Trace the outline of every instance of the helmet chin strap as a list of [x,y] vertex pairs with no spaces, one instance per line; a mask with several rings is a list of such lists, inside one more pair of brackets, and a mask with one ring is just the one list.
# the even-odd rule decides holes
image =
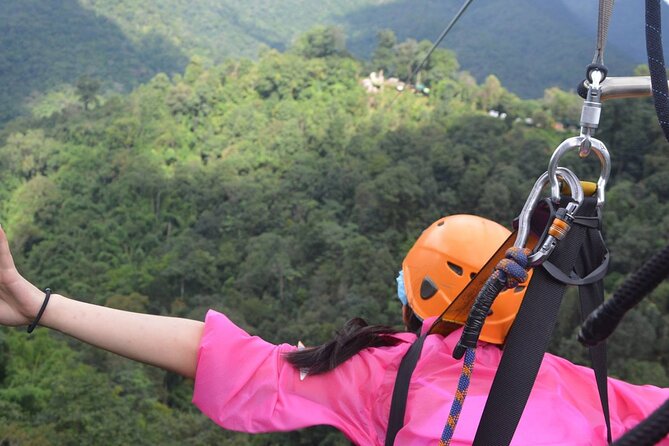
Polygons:
[[402,315],[404,324],[407,331],[411,332],[415,332],[419,330],[418,324],[419,320],[415,314],[408,305],[403,305],[402,310]]

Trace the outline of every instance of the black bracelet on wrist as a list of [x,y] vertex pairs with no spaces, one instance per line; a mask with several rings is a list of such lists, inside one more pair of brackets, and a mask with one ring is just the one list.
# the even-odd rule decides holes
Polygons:
[[45,293],[45,298],[41,307],[36,317],[30,325],[28,326],[27,331],[28,333],[32,333],[37,326],[48,304],[51,294],[51,289],[46,287],[44,291]]

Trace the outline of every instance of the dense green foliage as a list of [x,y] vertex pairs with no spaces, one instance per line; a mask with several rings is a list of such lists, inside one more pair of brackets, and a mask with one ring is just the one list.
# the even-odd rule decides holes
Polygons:
[[[324,341],[350,317],[361,316],[373,323],[400,325],[400,304],[394,297],[394,278],[404,255],[422,229],[441,215],[465,212],[480,214],[508,224],[519,211],[534,179],[544,171],[551,150],[574,130],[553,131],[553,123],[572,120],[579,101],[561,90],[548,90],[543,100],[524,101],[505,90],[494,76],[480,84],[459,69],[452,52],[438,52],[423,77],[433,91],[430,98],[408,92],[397,98],[393,88],[369,95],[359,84],[363,65],[346,54],[332,29],[317,29],[299,40],[289,52],[264,51],[257,62],[234,58],[209,69],[196,58],[181,75],[159,74],[127,96],[114,96],[92,107],[74,106],[8,123],[0,135],[0,211],[21,271],[34,282],[89,301],[121,308],[202,319],[207,307],[224,311],[242,327],[269,340],[313,345]],[[0,333],[0,443],[9,445],[140,444],[303,444],[346,445],[342,436],[328,429],[252,437],[223,431],[190,408],[190,382],[89,348],[42,330],[28,339],[23,332],[3,329]],[[655,250],[669,242],[669,148],[662,138],[647,100],[606,105],[601,137],[610,144],[615,168],[606,211],[606,234],[615,260],[606,286],[610,290]],[[669,287],[664,286],[626,319],[611,344],[611,374],[630,380],[669,386]],[[572,335],[579,316],[574,296],[567,297],[552,350],[583,363],[583,351]],[[596,177],[597,162],[568,159],[584,177]],[[407,54],[393,45],[376,54],[392,63]],[[488,116],[489,109],[504,110],[506,120]]]

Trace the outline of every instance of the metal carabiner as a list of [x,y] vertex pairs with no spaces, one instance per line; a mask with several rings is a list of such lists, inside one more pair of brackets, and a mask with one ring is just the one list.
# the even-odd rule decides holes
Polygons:
[[548,169],[549,180],[551,184],[551,197],[554,202],[559,202],[560,198],[560,189],[557,175],[558,163],[564,154],[571,149],[579,149],[586,138],[590,141],[591,147],[599,159],[601,167],[600,175],[597,184],[597,207],[602,207],[605,202],[605,188],[610,175],[611,167],[610,155],[605,145],[598,139],[581,135],[581,136],[569,138],[561,143],[554,152],[549,162]]
[[[583,202],[584,196],[583,189],[577,176],[569,169],[562,167],[556,167],[554,175],[561,177],[569,186],[573,201],[569,203],[562,213],[556,216],[545,240],[538,249],[529,256],[530,265],[535,266],[543,262],[550,254],[558,243],[567,233],[573,221],[573,216]],[[517,236],[514,247],[525,248],[530,230],[530,220],[540,199],[542,190],[549,182],[550,175],[548,170],[537,179],[519,215],[519,223]]]

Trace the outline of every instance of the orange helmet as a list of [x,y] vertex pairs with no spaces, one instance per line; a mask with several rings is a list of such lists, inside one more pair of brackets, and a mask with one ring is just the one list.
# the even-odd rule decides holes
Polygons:
[[[455,215],[439,219],[423,232],[404,259],[402,267],[404,283],[408,304],[421,319],[439,316],[453,301],[510,235],[510,231],[497,223],[474,215]],[[500,293],[494,303],[480,335],[481,340],[502,345],[517,313],[526,287],[520,286]]]

